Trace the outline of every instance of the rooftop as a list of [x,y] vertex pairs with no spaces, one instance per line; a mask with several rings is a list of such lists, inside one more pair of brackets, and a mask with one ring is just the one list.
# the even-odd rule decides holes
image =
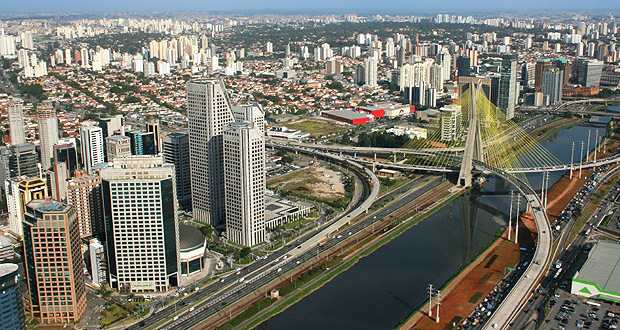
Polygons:
[[66,212],[70,207],[70,206],[61,202],[50,199],[46,199],[44,200],[34,200],[28,203],[29,207],[43,213],[56,212]]
[[588,259],[580,271],[575,278],[586,281],[596,283],[600,289],[616,293],[620,293],[620,244],[606,241],[601,241],[594,246],[589,255]]
[[362,113],[354,111],[346,110],[326,110],[322,112],[325,114],[336,116],[347,119],[356,119],[365,118],[368,116],[366,113]]
[[199,246],[204,243],[205,237],[202,233],[198,228],[182,224],[179,224],[180,250],[192,249]]
[[18,266],[18,265],[10,263],[6,263],[4,264],[0,264],[0,278],[10,274],[17,271],[19,267]]

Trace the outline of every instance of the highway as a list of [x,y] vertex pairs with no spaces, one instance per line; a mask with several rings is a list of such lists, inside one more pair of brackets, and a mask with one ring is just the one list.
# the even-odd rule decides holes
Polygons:
[[227,313],[226,307],[246,297],[264,296],[265,292],[260,292],[261,287],[281,277],[285,278],[288,272],[310,260],[320,257],[324,253],[339,244],[353,239],[357,240],[356,235],[368,228],[372,227],[374,223],[381,222],[386,217],[440,184],[440,180],[427,181],[422,178],[416,180],[417,188],[409,192],[370,215],[352,225],[338,235],[328,238],[324,246],[320,247],[316,243],[307,249],[300,248],[294,249],[284,261],[276,260],[270,269],[262,273],[246,276],[243,283],[216,296],[210,298],[192,311],[184,314],[177,320],[166,325],[163,329],[170,329],[181,330],[190,329],[209,317],[219,312]]
[[[378,196],[380,185],[379,181],[375,174],[362,166],[338,156],[316,152],[315,155],[331,159],[344,164],[351,168],[355,168],[368,176],[373,185],[371,190],[368,179],[359,174],[358,175],[365,186],[364,190],[369,190],[367,198],[363,199],[351,211],[337,217],[335,221],[328,225],[318,232],[314,231],[306,234],[296,241],[303,242],[298,248],[290,244],[268,255],[265,259],[261,259],[240,270],[238,274],[234,273],[225,277],[220,281],[211,284],[197,292],[191,294],[177,302],[155,312],[150,316],[126,328],[132,330],[137,330],[151,327],[173,316],[181,309],[188,309],[192,305],[213,296],[217,293],[223,292],[215,297],[219,302],[223,299],[233,296],[236,301],[239,294],[238,291],[248,287],[250,283],[240,283],[239,279],[252,276],[253,282],[261,283],[258,276],[274,268],[274,261],[281,261],[286,254],[298,254],[316,245],[325,237],[367,210]],[[194,306],[196,312],[205,304],[200,302],[200,306]]]
[[525,197],[529,204],[532,210],[538,234],[538,238],[534,254],[533,261],[528,266],[524,273],[486,323],[483,329],[507,329],[512,321],[521,310],[527,301],[529,294],[534,291],[539,282],[544,276],[547,270],[547,266],[553,259],[553,237],[551,228],[546,213],[541,207],[541,203],[539,198],[531,187],[520,179],[499,169],[491,167],[481,162],[476,162],[476,166],[488,170],[497,174],[515,185]]
[[[404,170],[415,170],[437,172],[458,172],[460,168],[456,166],[439,166],[412,164],[407,164],[373,160],[357,159],[357,153],[368,154],[396,154],[426,156],[434,157],[436,154],[431,151],[413,149],[393,148],[367,147],[359,147],[336,145],[327,145],[296,142],[288,142],[267,141],[267,145],[308,152],[313,151],[321,151],[338,155],[347,154],[354,156],[348,158],[372,167],[390,168]],[[563,171],[571,169],[585,168],[589,168],[613,163],[620,162],[620,155],[613,156],[595,161],[588,161],[581,163],[525,168],[519,168],[501,169],[509,173],[529,173]]]
[[[565,249],[558,247],[558,256],[553,264],[560,262],[565,272],[577,258],[582,246],[586,243],[587,237],[583,232],[589,228],[596,227],[602,219],[608,205],[601,204],[588,220],[585,225],[585,229],[582,230],[582,234],[576,236],[572,242],[566,242],[568,234],[572,229],[577,219],[576,217],[572,217],[569,224],[565,226],[563,233],[558,239],[559,245],[570,243]],[[545,311],[545,304],[554,287],[564,276],[555,277],[551,272],[541,283],[540,287],[544,294],[535,294],[525,307],[524,312],[520,313],[511,325],[511,329],[524,329],[531,325],[533,318],[533,313],[538,310],[538,316],[536,320],[539,325],[544,321]],[[589,199],[611,175],[620,172],[620,167],[606,171],[606,173],[603,178],[590,195]],[[570,202],[565,209],[570,208]]]

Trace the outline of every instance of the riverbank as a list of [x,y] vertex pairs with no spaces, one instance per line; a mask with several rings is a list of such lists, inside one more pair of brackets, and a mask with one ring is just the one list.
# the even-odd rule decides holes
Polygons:
[[432,316],[428,316],[428,302],[423,306],[398,328],[407,329],[441,330],[454,327],[453,324],[459,325],[496,285],[503,278],[508,267],[512,267],[519,261],[520,255],[519,246],[507,240],[507,230],[499,237],[471,263],[456,276],[441,290],[443,298],[440,310],[440,322],[435,322],[436,304],[433,304]]
[[[387,225],[386,231],[377,229],[368,237],[337,256],[343,260],[313,280],[301,286],[297,289],[284,297],[274,305],[255,315],[234,329],[252,329],[320,288],[338,275],[352,267],[361,259],[369,255],[426,218],[461,194],[463,190],[453,191],[451,184],[447,182],[415,199],[403,209],[418,210],[420,212],[404,213],[404,217],[386,217],[386,222],[379,225]],[[427,200],[437,201],[429,205]],[[423,212],[426,208],[429,212]]]

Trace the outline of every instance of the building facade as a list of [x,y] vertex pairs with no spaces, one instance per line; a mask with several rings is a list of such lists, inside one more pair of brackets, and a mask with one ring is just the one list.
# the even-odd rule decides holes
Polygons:
[[41,152],[41,163],[44,170],[51,166],[53,155],[53,146],[57,143],[59,138],[58,121],[55,110],[51,101],[47,100],[37,106],[37,115],[39,126],[39,132]]
[[33,318],[42,324],[69,324],[78,322],[86,310],[86,293],[83,263],[77,219],[71,207],[63,203],[51,200],[39,200],[32,201],[26,205],[24,225],[24,256],[27,280],[30,297],[30,307]]
[[181,133],[172,133],[163,137],[162,142],[162,152],[165,164],[166,163],[174,164],[175,170],[175,181],[177,197],[180,206],[187,208],[191,207],[191,186],[189,144],[189,135]]
[[265,241],[265,156],[264,137],[262,131],[252,123],[246,122],[237,122],[229,124],[224,133],[225,192],[226,208],[226,233],[229,241],[246,246],[252,246]]
[[80,136],[82,160],[86,172],[91,173],[96,166],[105,162],[104,156],[103,133],[102,129],[93,122],[84,122],[80,128]]
[[542,92],[544,97],[548,98],[548,105],[552,104],[556,104],[562,101],[562,97],[563,77],[563,73],[558,69],[553,68],[547,71],[543,72],[542,77]]
[[122,292],[162,292],[179,284],[179,239],[174,164],[165,164],[161,156],[132,156],[114,159],[113,165],[101,170],[103,193],[107,251],[109,267],[109,284]]
[[26,143],[27,144],[4,146],[0,147],[0,178],[3,182],[8,179],[23,176],[39,176],[38,163],[38,156],[34,144]]
[[215,225],[223,224],[225,220],[224,191],[223,131],[227,125],[234,121],[234,118],[224,85],[221,81],[209,80],[195,80],[187,83],[187,95],[189,126],[190,162],[192,198],[192,211],[195,219]]
[[115,157],[122,157],[131,155],[131,140],[129,137],[122,135],[115,135],[105,138],[106,144],[106,151],[107,161],[112,162]]
[[505,54],[502,59],[502,64],[500,72],[501,74],[499,90],[498,107],[506,116],[506,119],[511,119],[514,117],[514,113],[517,97],[518,99],[517,90],[517,54]]
[[21,237],[23,236],[23,230],[24,212],[26,204],[35,199],[43,199],[48,197],[47,185],[45,181],[36,177],[20,177],[16,178],[11,178],[5,182],[5,190],[7,203],[9,230],[14,236]]
[[19,267],[15,264],[8,263],[4,264],[0,264],[0,321],[4,330],[19,330],[26,329],[21,289],[20,290],[21,282],[19,271]]
[[10,135],[10,140],[12,145],[26,144],[26,139],[24,127],[25,126],[23,112],[23,101],[20,99],[14,99],[9,101],[7,105]]
[[97,176],[84,175],[71,179],[67,182],[67,203],[74,208],[78,220],[80,237],[85,238],[104,233],[103,211],[101,185],[101,178]]

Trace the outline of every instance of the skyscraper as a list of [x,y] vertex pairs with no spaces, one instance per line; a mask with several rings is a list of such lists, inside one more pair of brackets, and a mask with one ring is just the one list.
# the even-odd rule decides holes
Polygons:
[[21,237],[23,234],[23,228],[22,224],[24,220],[24,211],[26,204],[35,199],[43,199],[48,197],[47,185],[45,181],[39,178],[20,177],[18,178],[11,178],[5,182],[5,189],[7,202],[9,229],[16,236]]
[[597,60],[585,59],[578,59],[576,64],[577,70],[577,77],[578,83],[585,87],[595,87],[600,85],[601,75],[602,74],[603,62]]
[[467,76],[471,76],[471,58],[466,56],[460,56],[456,58],[457,73],[458,77]]
[[28,176],[33,177],[39,175],[38,166],[38,156],[34,145],[29,143],[25,143],[27,144],[4,146],[0,146],[0,179],[3,183],[6,179],[22,176]]
[[499,91],[498,106],[501,111],[506,115],[506,119],[512,119],[514,116],[514,112],[517,96],[517,83],[516,79],[517,75],[517,54],[505,54],[502,59],[501,74]]
[[265,161],[264,138],[262,131],[251,122],[236,122],[230,124],[224,131],[224,155],[226,215],[226,231],[229,241],[246,246],[252,246],[265,241],[265,214],[264,210],[265,184]]
[[103,212],[101,185],[101,179],[97,176],[84,175],[72,179],[67,182],[67,204],[71,205],[75,211],[77,217],[79,228],[79,233],[81,238],[85,238],[104,233]]
[[94,122],[87,121],[89,122],[84,122],[80,128],[80,136],[82,160],[86,172],[91,173],[94,167],[104,162],[104,155],[103,136],[102,127],[96,126]]
[[191,207],[191,186],[189,144],[189,138],[188,134],[176,133],[172,133],[163,137],[162,142],[162,150],[164,161],[165,163],[174,164],[175,170],[176,191],[179,204],[183,207]]
[[233,114],[235,121],[240,122],[245,121],[254,123],[256,128],[264,132],[265,130],[265,124],[264,113],[259,103],[249,103],[251,104],[234,105],[232,108]]
[[364,69],[365,75],[365,86],[372,87],[376,87],[378,83],[377,82],[378,77],[377,76],[377,61],[374,57],[370,57],[365,60],[364,64],[365,70]]
[[160,126],[159,121],[150,121],[152,122],[147,122],[146,127],[146,131],[149,133],[153,133],[153,135],[155,146],[155,154],[160,153],[162,152],[161,141]]
[[69,177],[73,176],[78,168],[78,163],[77,152],[75,143],[75,139],[71,140],[63,140],[54,145],[54,162],[63,162],[67,164],[67,169],[69,173]]
[[21,330],[26,328],[25,321],[21,290],[20,289],[21,284],[18,265],[9,263],[4,264],[0,264],[0,321],[4,330]]
[[224,197],[224,169],[223,146],[223,131],[228,124],[234,121],[234,118],[224,85],[221,81],[209,80],[195,80],[187,83],[187,103],[189,124],[190,165],[192,188],[192,208],[194,217],[198,220],[216,225],[224,223],[225,218]]
[[545,97],[548,97],[548,104],[556,104],[561,102],[562,98],[563,76],[563,72],[556,68],[543,72],[542,79],[542,92]]
[[104,201],[104,213],[110,282],[112,286],[123,292],[147,292],[166,291],[172,286],[177,286],[179,278],[179,242],[174,164],[164,164],[162,156],[129,156],[124,158],[116,158],[111,166],[104,168],[101,172]]
[[58,201],[38,199],[28,203],[25,210],[24,231],[24,257],[29,290],[32,316],[41,324],[58,324],[77,323],[86,310],[86,295],[81,246],[78,230],[78,224],[73,208]]
[[47,170],[51,165],[53,154],[53,147],[59,139],[58,124],[58,120],[56,116],[55,110],[51,101],[47,100],[37,106],[37,116],[39,124],[39,130],[41,153],[41,163],[43,168]]
[[24,126],[25,126],[23,114],[23,101],[20,99],[14,99],[9,101],[7,106],[8,110],[8,115],[10,135],[11,144],[14,145],[25,144],[26,140]]

